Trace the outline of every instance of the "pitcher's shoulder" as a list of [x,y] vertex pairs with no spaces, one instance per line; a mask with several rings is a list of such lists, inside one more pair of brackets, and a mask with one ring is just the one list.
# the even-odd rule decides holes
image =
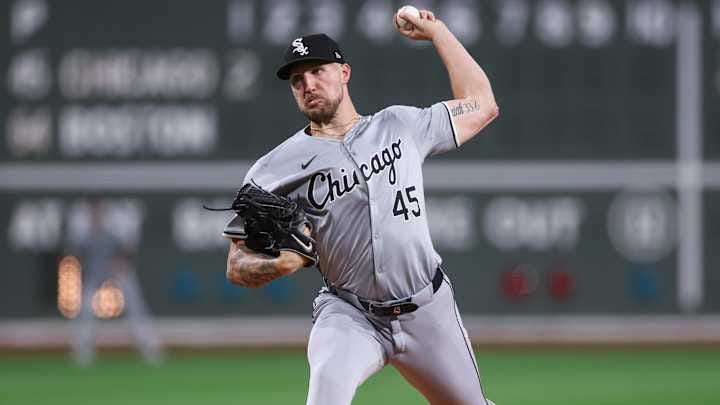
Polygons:
[[248,171],[246,177],[245,184],[251,179],[257,177],[265,177],[269,176],[274,178],[276,173],[281,172],[287,162],[297,158],[298,155],[302,155],[304,150],[307,150],[305,139],[306,135],[300,130],[276,146],[254,162],[254,163]]
[[418,107],[413,106],[401,105],[391,105],[377,112],[374,116],[381,120],[397,120],[401,121],[405,123],[414,119],[423,109]]
[[307,141],[308,135],[304,133],[304,129],[302,129],[292,135],[269,151],[258,160],[257,163],[266,164],[272,163],[286,159],[290,155],[296,155],[299,149],[307,145]]

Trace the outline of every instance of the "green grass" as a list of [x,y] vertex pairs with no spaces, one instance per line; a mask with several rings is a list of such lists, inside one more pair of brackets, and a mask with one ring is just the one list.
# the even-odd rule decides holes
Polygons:
[[[98,362],[89,369],[78,369],[71,364],[63,354],[0,354],[0,404],[107,405],[182,404],[304,404],[307,385],[308,368],[303,351],[282,351],[251,352],[234,351],[202,353],[173,353],[165,364],[155,368],[146,366],[133,354],[101,353]],[[489,397],[499,405],[563,405],[720,404],[720,349],[715,348],[693,349],[660,349],[656,350],[604,349],[547,350],[511,349],[478,352],[483,382]],[[421,404],[426,402],[392,368],[388,367],[371,378],[358,391],[354,404]]]

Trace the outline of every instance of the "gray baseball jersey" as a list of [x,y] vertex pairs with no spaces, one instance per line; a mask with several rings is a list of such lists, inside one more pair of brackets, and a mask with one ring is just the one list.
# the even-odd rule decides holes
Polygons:
[[445,277],[436,290],[431,282],[441,262],[431,243],[426,214],[421,166],[427,156],[455,149],[457,145],[452,119],[445,103],[438,103],[428,108],[393,106],[361,119],[347,132],[342,140],[313,137],[301,130],[258,161],[247,174],[245,182],[253,181],[268,190],[299,199],[309,214],[317,243],[320,271],[332,286],[368,300],[387,301],[411,296],[419,308],[414,312],[391,316],[382,316],[363,310],[354,303],[324,288],[313,303],[313,326],[308,343],[308,357],[310,376],[307,405],[350,404],[357,388],[366,378],[390,363],[433,404],[492,404],[485,399],[471,345],[458,313],[449,279]]
[[392,106],[370,116],[364,116],[346,134],[343,141],[310,136],[302,129],[256,162],[247,174],[244,183],[252,181],[268,190],[299,199],[309,214],[320,260],[318,266],[324,277],[334,286],[351,292],[363,298],[382,301],[409,296],[429,284],[441,261],[432,244],[427,222],[421,166],[427,156],[444,152],[458,147],[448,107],[442,102],[427,108]]

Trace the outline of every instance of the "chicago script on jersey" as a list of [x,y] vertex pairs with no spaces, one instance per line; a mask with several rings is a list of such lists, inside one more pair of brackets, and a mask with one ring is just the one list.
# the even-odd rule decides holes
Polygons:
[[362,163],[358,165],[359,171],[355,168],[350,175],[343,167],[339,170],[341,174],[341,179],[334,179],[332,171],[320,172],[315,173],[311,176],[307,193],[307,198],[311,205],[317,209],[321,209],[331,202],[354,190],[357,185],[360,184],[360,178],[367,182],[375,175],[377,175],[388,169],[388,180],[390,185],[394,185],[397,179],[397,175],[395,165],[395,161],[402,158],[401,139],[398,140],[371,157],[369,163]]

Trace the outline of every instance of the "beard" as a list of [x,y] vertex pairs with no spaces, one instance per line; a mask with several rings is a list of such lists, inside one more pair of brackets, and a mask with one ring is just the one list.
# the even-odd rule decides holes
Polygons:
[[320,105],[309,108],[299,105],[301,112],[311,121],[317,123],[327,123],[335,116],[342,98],[342,93],[335,99],[322,98],[323,102]]

